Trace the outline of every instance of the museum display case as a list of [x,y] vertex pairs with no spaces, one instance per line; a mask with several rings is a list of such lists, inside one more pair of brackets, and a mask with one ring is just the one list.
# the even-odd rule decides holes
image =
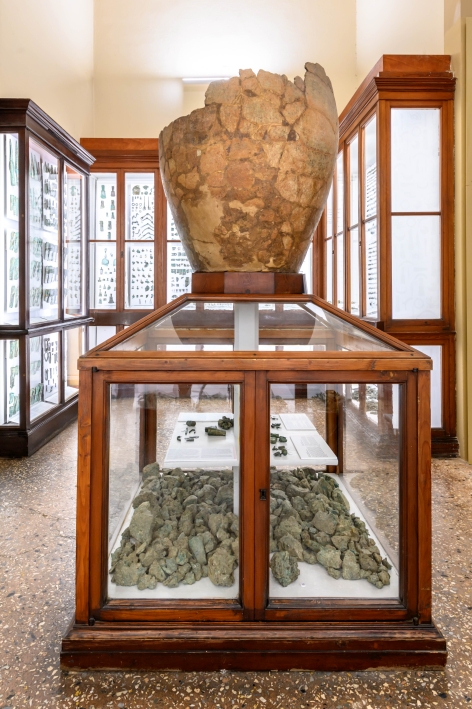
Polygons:
[[336,171],[324,215],[316,237],[317,253],[322,272],[316,293],[345,310],[368,320],[378,327],[431,356],[434,363],[432,378],[432,455],[457,456],[455,385],[454,262],[454,193],[453,160],[454,130],[453,120],[455,79],[451,71],[449,56],[384,55],[363,82],[340,115],[340,140]]
[[85,326],[90,320],[88,310],[86,257],[87,239],[87,196],[89,173],[94,158],[32,101],[17,99],[0,99],[0,215],[2,247],[0,251],[0,348],[3,356],[0,380],[0,448],[2,455],[18,456],[31,454],[65,426],[77,415],[78,384],[71,388],[69,382],[77,357],[87,350]]
[[[373,667],[442,666],[446,659],[446,644],[431,618],[430,357],[315,296],[301,294],[300,281],[281,273],[230,274],[218,285],[216,273],[193,276],[193,289],[80,357],[79,446],[75,619],[62,643],[62,667],[81,668],[214,670],[365,669]],[[213,284],[213,294],[197,295],[203,281]]]

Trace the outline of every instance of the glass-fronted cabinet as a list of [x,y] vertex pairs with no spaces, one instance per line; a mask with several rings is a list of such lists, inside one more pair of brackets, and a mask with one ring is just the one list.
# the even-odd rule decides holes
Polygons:
[[318,294],[350,313],[361,316],[387,332],[433,356],[435,389],[438,393],[431,401],[433,455],[457,456],[455,385],[453,176],[453,113],[455,80],[450,69],[450,56],[405,56],[386,55],[379,61],[340,115],[340,149],[332,189],[320,227],[318,255],[324,269]]
[[[5,455],[29,455],[64,427],[77,413],[77,386],[72,397],[68,390],[66,356],[69,333],[89,322],[86,286],[87,205],[88,175],[94,158],[30,100],[0,99],[0,274],[0,347],[2,366],[0,381],[0,450]],[[78,356],[86,350],[85,331],[79,348],[74,349]]]
[[444,665],[445,641],[431,620],[431,529],[429,403],[431,358],[315,296],[251,294],[249,274],[242,274],[248,294],[219,293],[183,296],[95,348],[79,360],[80,404],[76,618],[62,645],[62,666],[79,668],[256,669],[362,669],[381,666]]
[[90,263],[89,286],[91,314],[95,322],[89,333],[91,343],[98,344],[135,322],[166,301],[166,246],[167,242],[166,203],[159,174],[157,140],[145,139],[94,139],[82,138],[81,143],[96,159],[91,175],[90,204],[90,240],[89,253]]

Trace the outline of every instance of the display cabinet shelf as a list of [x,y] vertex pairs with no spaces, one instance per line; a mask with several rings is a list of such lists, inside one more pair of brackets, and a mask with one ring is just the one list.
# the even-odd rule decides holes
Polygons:
[[384,55],[368,75],[341,114],[339,152],[334,180],[316,238],[318,257],[322,272],[317,293],[333,304],[365,319],[407,343],[433,356],[432,441],[433,455],[454,456],[458,454],[456,430],[455,377],[453,174],[454,131],[453,120],[455,78],[450,70],[450,56]]
[[209,294],[185,294],[88,352],[79,361],[80,385],[76,592],[75,619],[62,643],[61,666],[75,669],[272,670],[357,670],[375,667],[442,666],[446,660],[446,644],[431,617],[430,358],[369,324],[313,296],[267,289],[263,296],[257,292],[258,274],[233,274],[233,293],[223,281]]
[[0,348],[2,353],[0,379],[0,450],[2,455],[17,456],[30,455],[71,421],[77,413],[78,378],[76,360],[87,348],[86,326],[89,322],[86,260],[88,179],[93,157],[32,101],[19,99],[0,99],[0,215],[2,247],[0,251]]

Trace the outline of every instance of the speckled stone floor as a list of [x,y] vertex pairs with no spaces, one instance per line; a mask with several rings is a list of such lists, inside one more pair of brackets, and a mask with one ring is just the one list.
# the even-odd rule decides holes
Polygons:
[[73,614],[74,594],[76,427],[72,425],[30,459],[14,460],[0,459],[0,709],[18,709],[22,707],[95,709],[182,708],[197,709],[230,708],[371,709],[409,707],[466,707],[472,704],[472,577],[470,540],[472,523],[472,467],[459,460],[433,461],[434,519],[434,618],[448,640],[449,662],[445,671],[425,672],[310,673],[306,672],[276,673],[87,673],[61,672],[59,665],[60,642]]

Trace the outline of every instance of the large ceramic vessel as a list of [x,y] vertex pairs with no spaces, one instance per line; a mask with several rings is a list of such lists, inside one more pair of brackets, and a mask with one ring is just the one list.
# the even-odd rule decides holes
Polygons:
[[306,63],[304,80],[297,76],[292,83],[287,77],[260,70],[256,76],[252,70],[240,70],[240,77],[210,83],[205,98],[205,107],[173,122],[163,130],[159,138],[160,166],[165,192],[184,247],[194,271],[259,271],[298,272],[325,204],[333,174],[338,143],[338,116],[331,83],[320,64]]

